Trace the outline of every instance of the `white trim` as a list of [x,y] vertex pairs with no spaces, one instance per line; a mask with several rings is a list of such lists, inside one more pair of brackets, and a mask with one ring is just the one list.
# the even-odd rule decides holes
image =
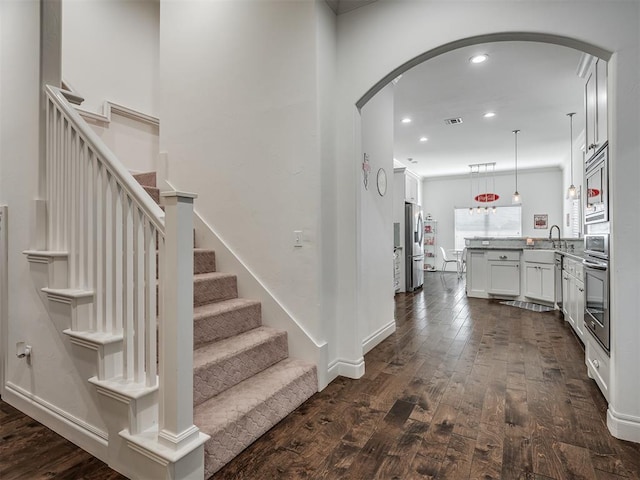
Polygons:
[[363,347],[363,354],[366,354],[388,337],[395,332],[396,328],[396,320],[394,319],[388,323],[380,328],[364,339],[362,343]]
[[616,438],[633,442],[640,443],[640,417],[619,413],[609,404],[607,415],[607,426],[611,434]]
[[124,337],[123,334],[113,334],[102,332],[93,332],[73,331],[69,329],[64,329],[63,333],[69,336],[71,343],[83,347],[96,351],[103,346],[122,341]]
[[365,366],[364,357],[361,357],[355,361],[344,359],[337,359],[331,362],[328,367],[328,374],[329,378],[335,378],[338,376],[343,376],[348,378],[357,379],[362,377],[365,372]]
[[0,395],[5,396],[5,390],[4,384],[5,378],[5,368],[8,364],[8,310],[7,306],[8,298],[8,233],[7,224],[8,210],[7,206],[3,205],[0,208]]
[[185,445],[175,450],[165,446],[158,442],[158,434],[157,430],[152,430],[136,435],[131,435],[127,429],[118,432],[120,436],[125,439],[129,448],[143,455],[164,467],[171,463],[175,463],[197,449],[203,447],[204,443],[211,438],[210,436],[201,432],[194,425],[195,431],[190,433],[197,433],[192,441]]
[[97,428],[18,386],[7,381],[3,394],[3,400],[62,436],[104,462],[108,464],[108,433]]
[[92,299],[94,292],[93,290],[69,289],[57,289],[45,287],[40,290],[47,294],[49,300],[56,302],[70,305],[70,304],[84,298],[88,298]]
[[89,378],[88,381],[95,386],[98,393],[125,404],[129,405],[133,400],[137,400],[158,390],[158,380],[153,387],[148,387],[144,384],[140,384],[124,381],[121,376],[114,379],[104,380],[100,380],[96,377]]
[[105,101],[103,105],[103,113],[101,114],[86,110],[75,105],[75,107],[79,114],[86,120],[91,120],[106,123],[111,123],[112,119],[112,114],[116,114],[121,116],[127,118],[156,127],[159,127],[159,118],[133,109],[110,101]]

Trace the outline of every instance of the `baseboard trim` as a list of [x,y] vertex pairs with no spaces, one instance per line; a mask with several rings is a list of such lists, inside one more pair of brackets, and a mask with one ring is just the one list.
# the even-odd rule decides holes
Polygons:
[[396,323],[395,318],[387,324],[383,326],[363,340],[363,354],[366,354],[389,336],[395,332],[396,328]]
[[365,372],[365,366],[364,357],[361,357],[355,361],[344,359],[337,359],[330,363],[328,367],[328,374],[329,378],[333,379],[339,376],[355,379],[361,378]]
[[623,414],[615,411],[611,405],[609,405],[607,413],[607,426],[611,434],[616,438],[633,442],[640,443],[640,417]]
[[83,420],[76,417],[41,398],[10,382],[6,382],[3,394],[3,400],[27,415],[31,417],[104,462],[108,464],[108,434]]

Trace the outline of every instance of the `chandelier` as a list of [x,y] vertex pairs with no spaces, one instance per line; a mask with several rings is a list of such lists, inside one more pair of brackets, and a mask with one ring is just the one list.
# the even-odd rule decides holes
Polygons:
[[[473,214],[474,210],[479,214],[483,213],[488,214],[490,210],[494,214],[496,211],[495,202],[499,199],[499,195],[495,191],[495,161],[488,163],[470,164],[470,182],[471,204],[469,210],[469,214]],[[491,170],[491,180],[489,180],[489,173]],[[481,191],[484,185],[484,191]],[[474,183],[476,187],[474,190]],[[477,191],[477,194],[473,194]]]

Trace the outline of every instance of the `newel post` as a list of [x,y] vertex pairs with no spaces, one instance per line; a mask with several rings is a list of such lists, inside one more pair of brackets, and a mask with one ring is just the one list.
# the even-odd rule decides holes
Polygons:
[[193,202],[197,195],[183,192],[162,192],[165,211],[165,235],[164,246],[161,250],[160,295],[160,348],[159,435],[162,443],[169,447],[180,449],[198,437],[199,431],[193,423]]

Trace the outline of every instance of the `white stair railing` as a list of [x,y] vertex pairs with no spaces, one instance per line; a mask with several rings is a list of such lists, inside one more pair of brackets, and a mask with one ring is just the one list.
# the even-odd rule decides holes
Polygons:
[[[156,204],[65,98],[65,91],[47,85],[46,132],[47,248],[53,256],[67,253],[68,289],[48,289],[49,298],[75,299],[77,304],[92,296],[91,309],[82,309],[82,320],[72,313],[70,335],[92,345],[114,345],[122,338],[121,362],[111,359],[111,366],[121,364],[121,370],[107,374],[98,361],[98,376],[89,379],[102,393],[129,404],[135,400],[137,407],[129,409],[129,427],[118,432],[131,449],[171,470],[191,471],[189,478],[202,478],[204,474],[204,443],[208,438],[193,423],[193,199],[195,195],[177,192],[165,193],[167,216]],[[119,456],[118,443],[114,442],[114,455]],[[160,331],[159,352],[157,345],[157,327]],[[162,366],[159,377],[156,364]]]
[[156,260],[157,242],[164,239],[164,213],[67,101],[60,89],[47,85],[47,153],[46,158],[47,180],[47,249],[53,251],[67,251],[69,291],[93,291],[92,317],[83,322],[89,331],[109,335],[123,335],[122,380],[150,387],[157,385],[156,346],[157,284],[160,289],[162,279],[156,280]]

